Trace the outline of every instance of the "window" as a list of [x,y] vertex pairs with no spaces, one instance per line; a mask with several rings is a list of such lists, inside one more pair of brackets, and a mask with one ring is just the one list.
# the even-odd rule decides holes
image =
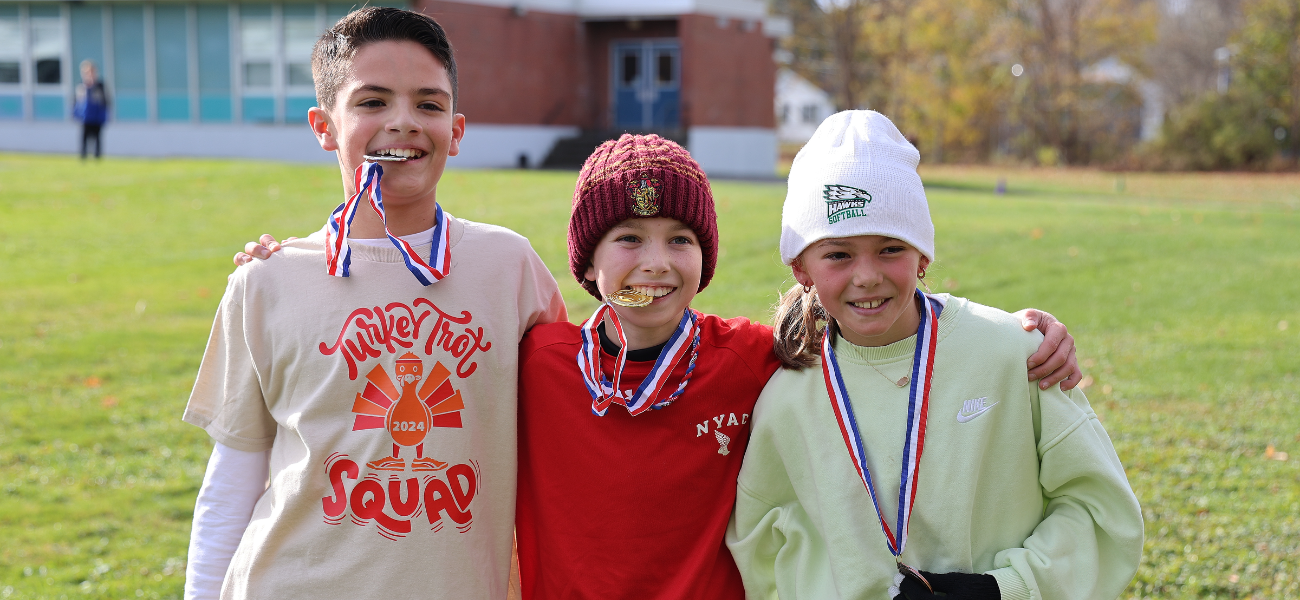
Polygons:
[[819,107],[815,104],[807,104],[802,107],[802,119],[804,123],[819,123],[820,120],[819,115]]
[[787,102],[787,104],[782,104],[779,111],[779,121],[783,124],[788,124],[790,121],[790,106]]
[[622,69],[621,83],[625,86],[634,86],[640,75],[640,53],[628,52],[621,57]]
[[0,85],[7,84],[19,84],[21,80],[20,62],[22,57],[23,37],[19,24],[17,6],[0,6],[0,20]]
[[32,38],[32,54],[34,66],[35,80],[36,84],[60,84],[62,80],[62,50],[66,42],[66,38],[62,19],[57,16],[32,17],[30,23]]
[[660,85],[671,85],[676,81],[675,72],[675,53],[668,51],[660,51],[656,57],[657,67],[657,80]]

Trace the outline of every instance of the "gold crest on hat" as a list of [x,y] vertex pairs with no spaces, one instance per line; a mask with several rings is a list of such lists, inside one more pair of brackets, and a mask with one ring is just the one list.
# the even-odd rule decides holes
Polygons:
[[660,209],[659,200],[662,183],[658,179],[642,177],[630,181],[628,185],[630,198],[634,201],[632,208],[633,213],[642,217],[651,217],[659,213]]

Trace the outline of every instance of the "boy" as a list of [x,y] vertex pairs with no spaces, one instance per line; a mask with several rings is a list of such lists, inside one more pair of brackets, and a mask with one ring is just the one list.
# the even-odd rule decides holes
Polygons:
[[[366,8],[348,15],[319,39],[312,55],[319,107],[311,109],[308,120],[323,150],[337,151],[347,202],[336,211],[327,232],[286,244],[280,257],[236,270],[223,299],[184,419],[207,430],[217,443],[196,507],[185,597],[262,598],[498,598],[507,596],[515,490],[515,388],[519,339],[532,325],[566,319],[557,284],[524,238],[504,229],[449,217],[435,199],[447,157],[456,155],[466,120],[455,112],[456,67],[442,27],[424,15],[388,8]],[[380,171],[363,156],[389,160]]]

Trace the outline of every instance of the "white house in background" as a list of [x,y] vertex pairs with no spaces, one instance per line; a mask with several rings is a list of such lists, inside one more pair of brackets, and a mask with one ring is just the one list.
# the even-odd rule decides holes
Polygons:
[[808,140],[822,121],[836,111],[829,94],[787,68],[781,68],[777,74],[775,97],[775,106],[778,140],[783,143],[802,143]]

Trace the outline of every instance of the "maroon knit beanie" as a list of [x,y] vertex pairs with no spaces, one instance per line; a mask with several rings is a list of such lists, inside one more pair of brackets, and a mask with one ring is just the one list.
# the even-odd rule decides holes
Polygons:
[[581,285],[599,300],[601,296],[594,282],[584,279],[595,247],[608,230],[627,219],[662,217],[676,219],[692,229],[698,238],[702,253],[702,271],[699,289],[704,290],[714,274],[717,251],[717,221],[713,199],[707,177],[687,151],[675,142],[653,135],[623,134],[619,139],[606,141],[594,150],[585,163],[577,180],[568,232],[569,261],[572,273]]

